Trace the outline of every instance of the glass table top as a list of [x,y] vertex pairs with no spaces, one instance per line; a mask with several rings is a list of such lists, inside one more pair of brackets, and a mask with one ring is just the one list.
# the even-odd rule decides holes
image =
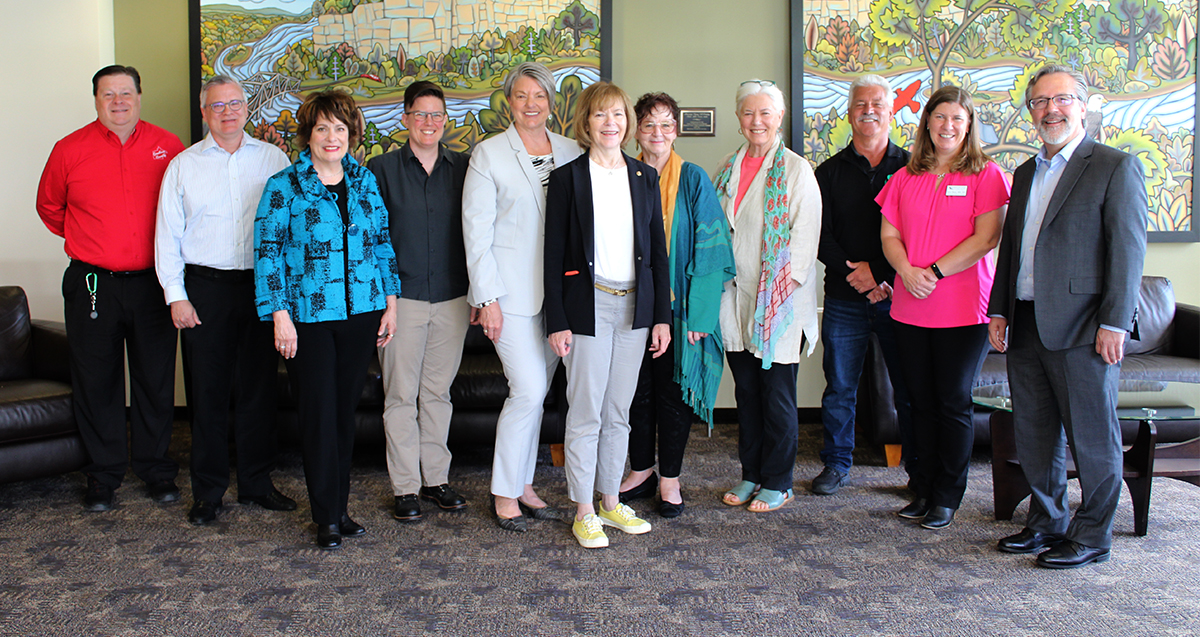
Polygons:
[[[1138,420],[1181,420],[1197,418],[1197,410],[1200,406],[1200,384],[1195,383],[1123,380],[1119,388],[1117,414],[1119,419]],[[975,387],[972,391],[973,404],[998,410],[1012,411],[1012,402],[1007,384]]]

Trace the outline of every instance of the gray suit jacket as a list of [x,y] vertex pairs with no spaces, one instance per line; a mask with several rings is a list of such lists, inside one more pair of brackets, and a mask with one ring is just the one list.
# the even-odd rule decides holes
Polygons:
[[[464,185],[463,204],[463,230],[469,278],[468,301],[474,306],[491,299],[499,299],[502,312],[525,316],[535,316],[543,310],[543,259],[545,204],[544,190],[516,129],[510,126],[504,133],[485,140],[473,150]],[[563,166],[580,155],[581,150],[575,141],[562,136],[549,133],[556,168]]]
[[[1034,265],[1035,315],[1043,346],[1054,351],[1094,343],[1100,324],[1129,329],[1135,324],[1136,308],[1146,246],[1147,199],[1141,162],[1134,156],[1084,138],[1067,164],[1049,203],[1035,246]],[[1032,158],[1016,169],[988,313],[1012,319],[1015,304],[1022,235],[1036,162]]]

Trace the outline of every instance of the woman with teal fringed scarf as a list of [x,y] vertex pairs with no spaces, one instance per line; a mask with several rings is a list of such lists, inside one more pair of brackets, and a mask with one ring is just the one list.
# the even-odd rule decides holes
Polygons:
[[722,502],[733,507],[749,503],[749,512],[774,511],[793,499],[793,475],[797,446],[796,386],[798,365],[805,342],[810,356],[818,338],[816,258],[821,226],[821,194],[809,162],[786,148],[778,132],[786,110],[783,95],[773,82],[752,80],[742,83],[737,92],[737,117],[746,143],[726,158],[714,182],[730,226],[737,274],[722,296],[720,324],[728,363],[735,385],[739,431],[739,456],[742,466],[741,481],[724,494]]
[[[621,502],[654,496],[656,487],[660,493],[659,514],[666,519],[679,516],[684,508],[680,483],[683,457],[691,426],[697,417],[712,426],[712,413],[723,370],[723,350],[719,326],[720,299],[725,283],[735,275],[729,230],[710,180],[700,167],[684,161],[673,150],[680,110],[676,101],[665,93],[646,93],[636,103],[637,128],[635,134],[643,153],[639,158],[659,171],[664,225],[670,265],[672,324],[672,341],[665,354],[656,359],[646,352],[630,414],[629,456],[632,470],[621,486]],[[662,480],[654,473],[657,433],[657,461]]]

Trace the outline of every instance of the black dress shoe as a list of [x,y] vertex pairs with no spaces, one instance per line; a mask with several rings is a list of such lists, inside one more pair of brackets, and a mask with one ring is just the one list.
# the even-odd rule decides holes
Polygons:
[[997,547],[999,551],[1008,553],[1021,554],[1033,553],[1045,548],[1052,548],[1063,541],[1063,537],[1055,534],[1037,532],[1026,527],[1019,533],[1003,538],[998,541]]
[[626,491],[619,492],[619,502],[624,503],[640,499],[651,498],[657,491],[659,479],[656,473],[652,472],[642,483]]
[[559,521],[570,524],[569,516],[560,509],[552,506],[534,507],[526,504],[518,499],[518,505],[523,514],[533,519]]
[[344,513],[338,525],[339,532],[344,537],[358,537],[366,534],[366,529]]
[[918,498],[913,500],[910,504],[898,511],[897,515],[905,519],[914,520],[922,520],[929,512],[931,507],[926,498]]
[[675,518],[680,516],[685,508],[685,504],[681,502],[677,504],[662,500],[659,505],[658,511],[660,516],[664,518]]
[[921,520],[921,527],[934,530],[946,528],[952,523],[956,510],[948,507],[936,506],[932,506]]
[[102,512],[112,510],[114,501],[114,489],[103,484],[93,478],[88,477],[88,488],[83,503],[85,510],[93,512]]
[[1064,540],[1056,546],[1038,555],[1036,562],[1038,566],[1053,569],[1074,569],[1095,562],[1103,562],[1108,560],[1110,556],[1110,549],[1085,546],[1072,540]]
[[296,501],[286,496],[273,487],[267,494],[258,496],[250,495],[243,495],[239,494],[238,502],[241,504],[257,504],[265,509],[276,511],[292,511],[297,509],[297,505]]
[[191,524],[199,526],[208,524],[213,522],[217,519],[218,513],[221,509],[221,503],[217,502],[201,500],[196,500],[188,514],[187,519]]
[[467,502],[465,498],[459,494],[446,484],[442,484],[434,487],[421,487],[420,492],[420,496],[422,499],[434,502],[443,510],[460,510],[466,508]]
[[528,528],[526,519],[524,515],[519,515],[513,518],[505,518],[497,515],[496,519],[499,527],[507,531],[522,533],[526,532]]
[[318,525],[316,541],[317,546],[323,550],[332,550],[339,549],[342,545],[342,536],[339,530],[339,525],[335,524],[329,525]]
[[162,504],[177,502],[180,498],[180,491],[173,480],[162,480],[148,484],[148,495],[154,502]]
[[412,523],[419,522],[422,518],[418,498],[416,494],[408,494],[400,496],[396,496],[393,517],[397,520],[406,523]]

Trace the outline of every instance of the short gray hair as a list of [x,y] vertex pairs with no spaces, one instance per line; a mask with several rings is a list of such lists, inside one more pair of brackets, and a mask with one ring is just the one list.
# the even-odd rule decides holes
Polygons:
[[243,102],[246,100],[246,94],[244,88],[234,79],[228,75],[218,74],[206,81],[202,86],[200,93],[200,104],[202,109],[207,106],[206,100],[208,91],[213,87],[227,85],[233,85],[237,87],[241,93]]
[[736,95],[736,110],[740,113],[743,104],[746,99],[751,96],[761,94],[769,95],[774,105],[781,113],[786,111],[786,105],[783,93],[773,82],[752,79],[744,82],[739,86]]
[[521,77],[528,77],[536,81],[541,88],[546,92],[553,104],[555,92],[555,80],[553,75],[544,65],[534,62],[523,62],[510,71],[503,83],[503,91],[506,98],[510,100],[514,84]]
[[856,78],[849,86],[847,97],[849,101],[852,101],[856,90],[869,87],[878,87],[883,89],[889,97],[893,95],[893,90],[888,80],[882,76],[875,74],[865,74]]
[[1075,95],[1080,101],[1086,104],[1089,92],[1087,82],[1082,74],[1069,66],[1058,64],[1047,64],[1038,69],[1030,78],[1025,90],[1025,100],[1026,106],[1031,98],[1033,88],[1036,83],[1046,76],[1052,74],[1061,73],[1069,75],[1074,81],[1076,86]]

